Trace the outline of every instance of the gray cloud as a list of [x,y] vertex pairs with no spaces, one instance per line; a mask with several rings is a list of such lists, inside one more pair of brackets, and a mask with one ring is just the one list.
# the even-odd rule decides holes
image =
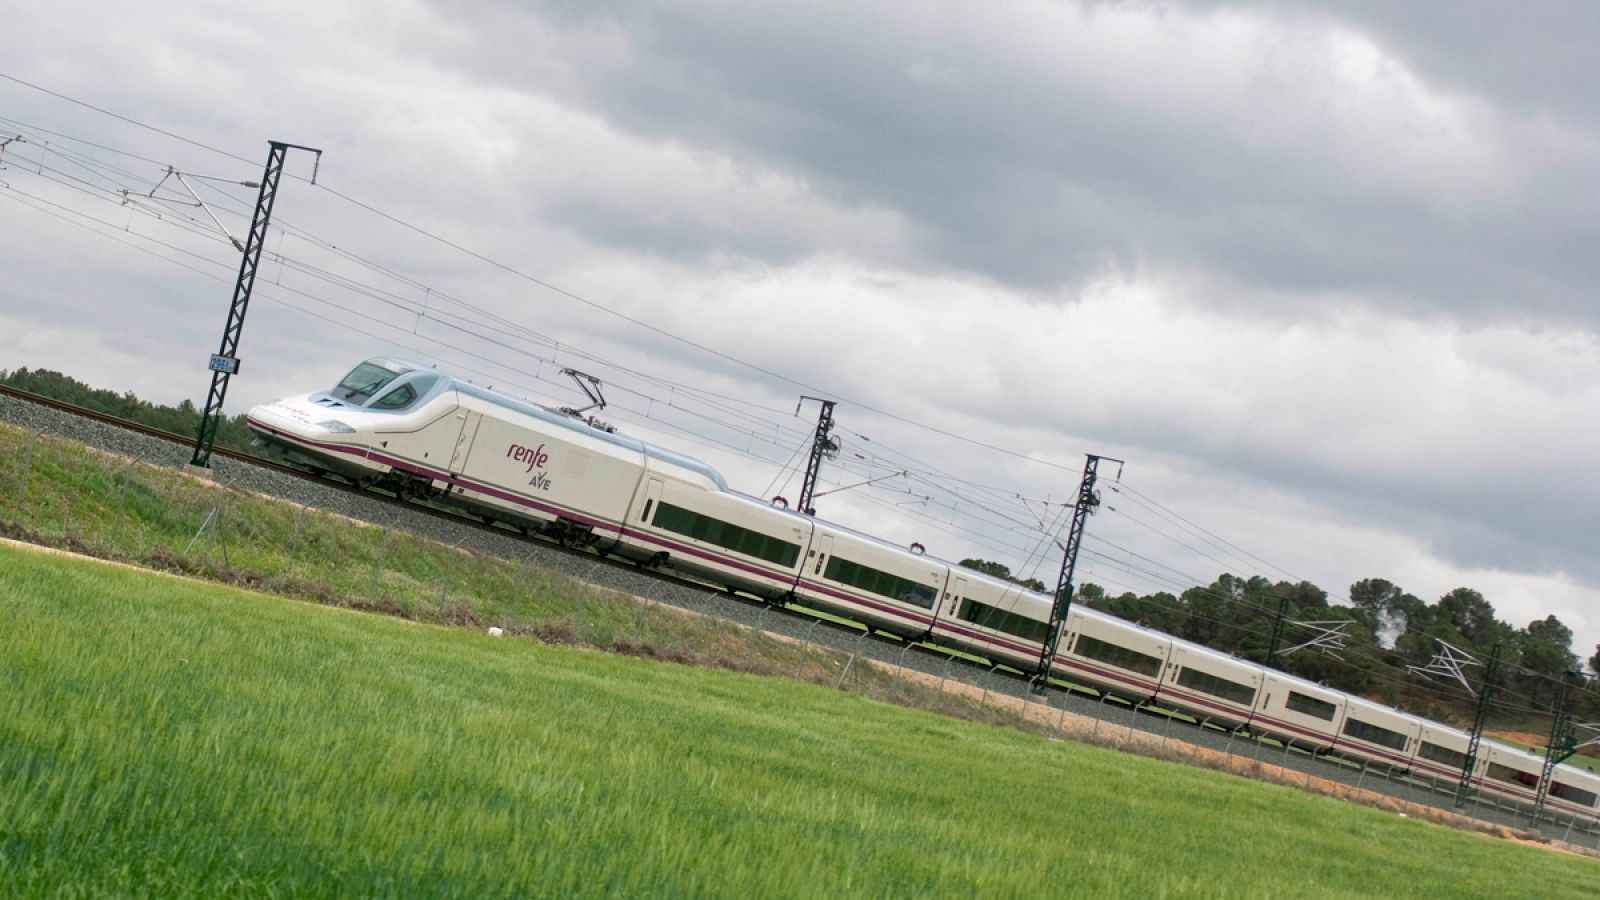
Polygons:
[[[920,225],[913,244],[920,268],[976,272],[1025,290],[1079,283],[1110,266],[1178,265],[1277,290],[1280,301],[1332,291],[1361,294],[1419,315],[1438,310],[1492,317],[1533,311],[1566,321],[1593,322],[1595,199],[1585,185],[1598,159],[1589,114],[1565,121],[1558,133],[1532,126],[1542,110],[1508,100],[1545,82],[1503,86],[1484,73],[1457,79],[1472,46],[1439,48],[1413,72],[1414,23],[1402,17],[1386,31],[1356,23],[1330,36],[1328,16],[1276,16],[1252,10],[1145,7],[1044,8],[1018,5],[1013,21],[984,14],[931,19],[909,7],[772,9],[703,2],[665,12],[623,4],[578,12],[567,6],[463,13],[529,40],[464,47],[452,64],[509,87],[545,92],[602,112],[608,122],[640,136],[689,142],[776,166],[841,204],[887,208]],[[672,256],[729,250],[787,262],[786,253],[722,231],[580,222],[593,236]],[[1112,77],[1077,57],[1102,44],[1104,59],[1130,58]],[[1505,43],[1496,58],[1535,56],[1543,45]]]

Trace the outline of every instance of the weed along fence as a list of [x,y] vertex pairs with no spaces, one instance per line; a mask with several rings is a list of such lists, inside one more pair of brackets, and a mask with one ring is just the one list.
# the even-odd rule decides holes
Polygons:
[[1038,697],[1011,674],[957,656],[936,654],[730,597],[718,590],[659,579],[624,566],[519,539],[509,533],[445,521],[228,460],[218,460],[214,481],[184,473],[185,449],[152,438],[110,454],[87,446],[83,425],[34,420],[22,428],[0,424],[0,529],[7,537],[221,583],[234,584],[304,601],[390,615],[420,623],[480,629],[629,655],[792,678],[881,701],[1218,768],[1461,826],[1527,831],[1600,852],[1600,826],[1546,817],[1534,824],[1527,812],[1477,797],[1458,809],[1454,783],[1428,781],[1317,756],[1278,743],[1196,726],[1177,715],[1154,715],[1111,698],[1057,690]]

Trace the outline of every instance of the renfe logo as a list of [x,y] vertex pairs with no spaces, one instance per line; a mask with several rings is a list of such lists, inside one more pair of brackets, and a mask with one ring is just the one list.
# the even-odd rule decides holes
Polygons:
[[531,449],[521,445],[513,444],[508,448],[507,457],[527,464],[526,472],[530,472],[537,468],[543,468],[548,464],[549,456],[545,451],[543,444]]

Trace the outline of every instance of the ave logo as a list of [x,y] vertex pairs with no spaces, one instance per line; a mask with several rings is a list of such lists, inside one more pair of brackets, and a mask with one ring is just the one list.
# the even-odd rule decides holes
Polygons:
[[526,465],[525,473],[532,473],[536,469],[540,470],[529,480],[529,485],[542,491],[549,491],[553,484],[545,470],[549,462],[549,455],[545,450],[545,445],[541,444],[534,449],[518,444],[511,444],[506,454],[507,458]]

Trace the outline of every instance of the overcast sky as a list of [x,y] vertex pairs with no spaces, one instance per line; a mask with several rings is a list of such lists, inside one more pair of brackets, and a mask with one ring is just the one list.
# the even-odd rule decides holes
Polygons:
[[[614,422],[718,464],[749,494],[798,490],[779,474],[815,419],[815,405],[791,415],[801,393],[836,397],[845,453],[829,484],[849,484],[905,466],[945,473],[939,487],[901,477],[823,498],[822,514],[949,557],[989,556],[1053,582],[1059,557],[1042,558],[1023,519],[1057,517],[1089,452],[1124,458],[1127,493],[1107,492],[1079,578],[1143,593],[1228,572],[1311,579],[1341,600],[1356,579],[1384,576],[1429,601],[1459,585],[1479,588],[1514,626],[1554,613],[1573,628],[1583,658],[1600,642],[1600,481],[1600,98],[1593,89],[1600,7],[1590,3],[1420,5],[1375,3],[642,3],[534,2],[188,4],[3,1],[11,40],[0,62],[0,81],[0,138],[22,136],[0,158],[0,368],[47,367],[163,401],[201,398],[239,257],[175,182],[140,200],[166,169],[236,181],[258,178],[269,139],[323,148],[315,187],[309,154],[291,154],[229,409],[325,386],[361,356],[401,352],[540,399],[577,403],[561,365],[595,372],[615,390]],[[232,234],[244,236],[254,191],[189,178]]]

